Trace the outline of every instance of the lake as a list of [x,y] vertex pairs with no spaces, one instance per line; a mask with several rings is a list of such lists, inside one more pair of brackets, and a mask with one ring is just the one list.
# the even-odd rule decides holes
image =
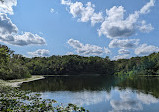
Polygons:
[[79,105],[77,106],[82,106],[89,110],[91,112],[127,112],[131,111],[142,112],[158,112],[159,108],[159,78],[147,77],[142,77],[134,79],[129,79],[109,77],[99,76],[60,76],[56,77],[47,77],[44,79],[39,80],[22,84],[20,88],[24,90],[30,90],[33,92],[37,92],[42,94],[41,98],[46,99],[54,99],[59,102],[64,104],[71,103]]

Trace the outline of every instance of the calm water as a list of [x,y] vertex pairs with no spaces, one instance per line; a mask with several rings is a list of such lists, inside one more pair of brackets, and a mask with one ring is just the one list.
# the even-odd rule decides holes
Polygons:
[[27,83],[21,84],[21,88],[25,90],[31,90],[34,92],[39,92],[42,94],[42,98],[47,99],[53,99],[57,100],[57,101],[65,104],[69,103],[73,103],[84,107],[92,112],[127,112],[131,111],[142,112],[159,112],[159,78],[144,78],[144,77],[131,80],[125,79],[120,79],[109,77],[96,76],[88,77],[70,76],[64,77],[47,77],[44,79]]

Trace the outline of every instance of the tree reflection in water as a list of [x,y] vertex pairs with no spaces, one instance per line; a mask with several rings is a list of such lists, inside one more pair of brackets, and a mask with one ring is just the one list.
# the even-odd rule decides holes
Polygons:
[[111,77],[95,76],[90,77],[90,76],[68,76],[64,77],[46,77],[46,79],[44,79],[27,83],[21,84],[21,88],[25,90],[31,90],[34,92],[38,92],[42,93],[42,97],[45,99],[49,98],[54,99],[65,104],[69,103],[73,103],[84,107],[92,112],[104,112],[108,111],[113,112],[120,111],[125,112],[130,111],[157,112],[157,110],[159,110],[158,104],[159,106],[159,87],[156,85],[159,85],[159,78],[142,77],[133,79],[124,79]]

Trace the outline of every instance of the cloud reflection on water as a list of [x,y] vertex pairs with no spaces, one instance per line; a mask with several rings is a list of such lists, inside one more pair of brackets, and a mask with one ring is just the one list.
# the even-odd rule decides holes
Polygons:
[[106,111],[111,110],[108,112],[117,112],[140,111],[144,111],[144,109],[145,105],[156,104],[154,103],[159,103],[159,99],[156,98],[149,94],[145,94],[140,92],[136,92],[130,89],[121,90],[118,88],[114,88],[109,93],[105,91],[87,91],[89,90],[81,91],[74,92],[66,91],[46,92],[42,93],[42,97],[45,99],[51,98],[56,100],[64,104],[71,103],[77,104],[77,105],[86,107],[86,109],[88,109],[92,112],[98,111],[102,112],[104,108],[105,109],[109,109],[104,111]]

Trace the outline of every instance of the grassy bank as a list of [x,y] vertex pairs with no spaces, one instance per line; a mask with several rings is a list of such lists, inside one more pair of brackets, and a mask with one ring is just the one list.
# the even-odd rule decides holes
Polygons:
[[46,78],[42,76],[36,76],[38,75],[34,76],[30,77],[32,78],[27,78],[21,79],[11,80],[3,81],[5,80],[0,80],[0,86],[6,86],[15,87],[19,87],[19,85],[25,82],[28,82],[38,80]]

